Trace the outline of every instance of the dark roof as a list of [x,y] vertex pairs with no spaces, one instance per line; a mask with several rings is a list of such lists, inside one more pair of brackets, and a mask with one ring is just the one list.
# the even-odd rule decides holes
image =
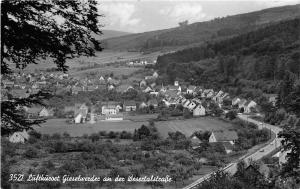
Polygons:
[[237,140],[238,138],[238,136],[236,132],[234,131],[217,131],[219,132],[214,131],[213,133],[217,141],[228,141]]
[[126,106],[136,106],[136,102],[132,100],[130,101],[125,101],[123,105]]

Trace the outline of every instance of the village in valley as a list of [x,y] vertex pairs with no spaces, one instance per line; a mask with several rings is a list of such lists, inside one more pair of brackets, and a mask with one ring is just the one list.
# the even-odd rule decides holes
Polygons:
[[[299,4],[276,7],[252,2],[154,2],[142,1],[116,2],[83,1],[1,1],[2,34],[1,49],[1,188],[20,189],[64,189],[69,188],[112,189],[154,189],[158,188],[209,189],[231,188],[242,189],[294,189],[300,186],[299,142],[300,126],[300,71]],[[36,177],[28,182],[28,177]]]
[[[177,119],[193,119],[206,116],[213,117],[218,117],[233,111],[240,113],[259,115],[259,106],[254,100],[236,97],[231,95],[225,91],[204,88],[203,86],[198,86],[192,85],[179,79],[172,84],[157,83],[160,77],[157,71],[150,68],[147,73],[153,73],[150,75],[144,75],[144,78],[131,84],[123,83],[121,79],[114,78],[112,74],[108,75],[92,75],[92,77],[74,78],[66,73],[56,73],[46,72],[22,74],[15,73],[11,78],[3,78],[1,84],[3,89],[2,93],[2,100],[9,100],[15,98],[22,98],[38,92],[39,90],[50,89],[54,95],[63,95],[67,94],[71,96],[82,95],[88,95],[90,93],[114,93],[122,95],[126,94],[136,96],[141,94],[145,96],[145,101],[138,101],[131,97],[123,99],[119,101],[113,101],[108,99],[104,101],[95,101],[95,103],[81,103],[81,98],[76,101],[72,101],[73,105],[65,105],[62,110],[56,107],[46,106],[23,107],[28,118],[45,118],[51,121],[51,119],[64,118],[70,130],[72,130],[72,125],[81,125],[85,127],[96,124],[100,128],[102,123],[117,122],[124,122],[145,116],[145,120],[165,121],[169,119],[162,115],[163,109],[167,109]],[[225,142],[237,140],[237,133],[234,131],[228,131],[220,129],[211,133],[210,142],[219,142],[220,140]],[[17,132],[10,137],[10,141],[15,142],[24,142],[29,136],[25,130],[22,132]],[[141,69],[147,69],[146,65],[155,65],[156,60],[150,63],[146,61],[131,61],[125,64],[132,66],[145,66]],[[275,106],[276,95],[268,95],[269,101]],[[192,141],[199,140],[192,134],[190,137]]]
[[[173,84],[164,83],[160,78],[160,74],[151,67],[149,68],[144,63],[133,67],[139,67],[139,71],[142,75],[139,80],[122,79],[114,77],[113,73],[102,75],[98,74],[85,75],[81,78],[73,77],[67,73],[45,72],[21,74],[15,73],[11,78],[2,78],[2,100],[11,100],[26,97],[41,90],[51,91],[54,98],[44,105],[29,107],[22,107],[28,119],[43,119],[47,121],[36,128],[37,132],[54,139],[60,135],[79,139],[89,137],[93,140],[97,136],[106,140],[115,140],[116,144],[120,141],[127,144],[136,141],[145,140],[140,133],[148,126],[153,136],[157,135],[166,140],[175,140],[175,148],[172,152],[176,154],[182,153],[182,149],[191,149],[198,153],[203,153],[203,143],[211,143],[211,151],[220,155],[205,155],[198,157],[196,161],[208,167],[203,174],[215,169],[215,166],[222,166],[240,154],[244,154],[251,145],[242,144],[243,139],[238,127],[244,127],[242,121],[233,127],[224,121],[234,119],[238,113],[253,115],[259,115],[259,106],[254,100],[236,97],[231,95],[225,91],[205,88],[201,86],[192,85],[179,79],[175,80]],[[9,142],[14,143],[24,143],[31,140],[34,135],[28,131],[24,130],[20,132],[16,132],[9,136]],[[261,134],[257,134],[261,141],[265,141],[270,138],[269,131],[261,132],[257,130]],[[148,147],[141,147],[145,158],[149,152]],[[268,100],[274,105],[276,97],[270,96]],[[213,156],[219,157],[223,163],[216,163],[218,160],[212,160]],[[250,130],[245,129],[243,136],[248,135]],[[156,150],[156,153],[164,154],[165,152]],[[133,66],[131,62],[125,65]],[[285,161],[281,157],[279,161]],[[88,102],[82,99],[87,98]],[[191,145],[186,146],[186,142]],[[215,148],[219,148],[220,152]]]

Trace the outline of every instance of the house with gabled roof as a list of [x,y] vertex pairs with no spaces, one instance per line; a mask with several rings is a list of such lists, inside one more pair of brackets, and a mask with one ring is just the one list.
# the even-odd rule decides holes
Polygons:
[[251,101],[247,101],[244,106],[244,113],[251,113],[253,109],[255,109],[257,105],[257,103],[252,100]]
[[26,130],[21,131],[23,132],[15,132],[11,135],[9,137],[9,141],[12,143],[23,143],[29,139],[29,135]]
[[123,110],[127,111],[125,112],[136,111],[137,108],[136,103],[134,100],[129,100],[131,101],[125,101],[123,104]]
[[241,99],[238,104],[238,107],[240,111],[244,112],[245,108],[245,103],[246,105],[247,101],[246,99]]
[[212,100],[216,101],[214,102],[219,102],[219,101],[221,97],[224,93],[221,89],[217,94],[212,97]]
[[230,142],[232,144],[236,143],[235,142],[238,138],[238,136],[236,132],[234,131],[225,131],[221,130],[223,131],[213,131],[210,136],[209,138],[209,142],[211,143],[216,142]]
[[117,92],[124,93],[129,91],[130,90],[135,90],[132,86],[127,84],[122,84],[124,85],[121,85],[116,88]]
[[188,105],[187,109],[188,108],[190,111],[194,111],[192,110],[198,105],[193,101],[191,101]]
[[193,116],[196,117],[201,116],[205,116],[206,115],[206,111],[205,107],[200,104],[194,109],[193,110]]
[[238,105],[238,103],[242,100],[238,97],[236,97],[232,99],[232,106]]
[[143,79],[144,80],[140,81],[139,86],[142,87],[146,87],[147,86],[147,82]]
[[145,102],[141,102],[139,105],[139,109],[142,109],[148,106],[147,105]]
[[153,89],[149,86],[147,86],[143,91],[144,93],[148,93],[153,91]]
[[115,86],[113,85],[108,85],[108,90],[110,90],[110,91],[115,89]]
[[109,102],[102,103],[102,114],[104,115],[111,114],[115,114],[119,113],[119,112],[122,108],[118,102],[111,101],[107,101]]
[[80,104],[76,103],[75,105],[74,116],[74,122],[77,123],[84,123],[86,120],[88,112],[88,106],[87,108],[86,104],[82,103],[84,104]]

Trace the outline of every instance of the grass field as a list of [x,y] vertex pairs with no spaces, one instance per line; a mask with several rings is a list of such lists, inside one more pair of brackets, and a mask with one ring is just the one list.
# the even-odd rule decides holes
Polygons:
[[[148,125],[148,121],[143,121],[141,120],[136,122],[132,121],[120,121],[116,122],[106,121],[101,121],[94,124],[84,123],[86,124],[69,124],[65,122],[65,119],[50,119],[40,127],[36,127],[36,130],[44,134],[64,133],[65,132],[69,133],[73,137],[81,136],[85,134],[89,134],[96,133],[100,131],[124,131],[132,132],[143,124]],[[180,120],[165,121],[155,122],[155,125],[163,138],[167,137],[169,132],[173,132],[180,131],[188,137],[192,135],[195,131],[206,130],[212,131],[213,130],[227,130],[233,128],[231,124],[213,118],[207,117],[203,117],[203,118]]]
[[[66,63],[69,67],[69,71],[83,66],[90,66],[95,64],[104,64],[121,61],[128,61],[134,59],[141,59],[156,60],[157,56],[161,55],[163,53],[157,52],[152,53],[148,54],[145,54],[145,55],[139,52],[136,52],[118,51],[105,50],[100,52],[96,52],[94,57],[90,57],[82,56],[78,58],[71,59],[67,59]],[[44,69],[56,67],[56,66],[51,58],[47,58],[46,60],[41,59],[38,64],[31,64],[27,66],[25,70],[30,71],[34,70],[35,69],[39,69],[44,70]]]
[[227,123],[217,119],[209,117],[203,117],[201,118],[190,119],[184,120],[178,120],[166,121],[156,122],[155,125],[158,130],[163,137],[167,137],[168,136],[168,132],[174,132],[179,131],[186,135],[188,137],[192,135],[195,131],[200,131],[200,130],[204,131],[206,130],[210,131],[215,130],[226,130],[231,129],[234,127],[229,123]]
[[44,134],[64,133],[65,132],[69,133],[72,137],[77,137],[86,134],[90,135],[90,134],[99,132],[100,131],[127,131],[132,132],[137,128],[141,127],[142,124],[147,124],[147,122],[143,122],[121,121],[117,122],[107,121],[101,121],[94,124],[88,124],[90,123],[82,124],[69,124],[65,122],[65,119],[50,119],[45,123],[40,126],[42,127],[36,127],[36,130]]
[[87,75],[93,73],[97,73],[95,74],[100,75],[104,76],[107,74],[113,73],[114,75],[114,77],[119,77],[123,75],[129,75],[142,68],[126,67],[122,66],[122,67],[105,66],[104,68],[97,68],[85,70],[73,72],[71,72],[71,76],[74,77],[81,77],[85,75]]

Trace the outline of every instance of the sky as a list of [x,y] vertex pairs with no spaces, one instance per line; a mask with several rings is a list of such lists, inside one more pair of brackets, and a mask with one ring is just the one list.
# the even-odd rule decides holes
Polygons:
[[261,10],[263,9],[280,6],[300,4],[300,0],[233,0],[229,1],[221,0],[217,1],[211,0],[210,1],[206,0],[162,0],[98,0],[98,9],[100,14],[105,16],[100,18],[100,23],[105,26],[101,29],[115,30],[128,32],[137,33],[162,29],[177,27],[178,23],[186,20],[190,23],[205,21],[207,21],[215,18]]

